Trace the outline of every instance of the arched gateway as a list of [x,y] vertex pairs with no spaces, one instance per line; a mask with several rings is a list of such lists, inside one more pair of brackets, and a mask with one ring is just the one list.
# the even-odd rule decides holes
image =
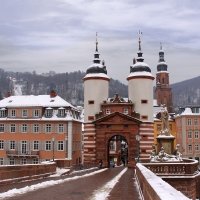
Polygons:
[[[130,167],[134,167],[135,165],[135,159],[137,155],[137,146],[135,136],[138,135],[140,121],[137,119],[133,117],[116,111],[116,112],[98,119],[93,122],[95,124],[96,130],[96,160],[102,160],[105,167],[109,167],[110,158],[109,157],[110,152],[109,145],[111,138],[118,136],[124,137],[128,144],[128,166]],[[121,140],[116,137],[117,138],[115,142],[115,147],[114,151],[116,152],[120,150],[119,142],[120,142],[120,146],[123,140]]]

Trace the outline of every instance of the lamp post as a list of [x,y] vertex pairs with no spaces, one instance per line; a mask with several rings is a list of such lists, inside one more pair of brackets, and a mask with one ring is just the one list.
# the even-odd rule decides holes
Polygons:
[[54,149],[55,137],[53,135],[52,139],[52,143],[53,147],[52,146],[52,151],[53,163],[54,161]]
[[138,151],[137,155],[138,159],[137,157],[137,162],[140,162],[139,158],[140,156],[140,142],[141,136],[140,135],[136,135],[137,145],[137,153]]
[[66,159],[68,157],[67,152],[68,154],[68,136],[65,136],[66,146]]

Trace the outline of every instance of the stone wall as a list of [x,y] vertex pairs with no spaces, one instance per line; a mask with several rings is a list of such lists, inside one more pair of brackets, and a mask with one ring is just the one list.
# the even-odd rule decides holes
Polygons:
[[42,177],[46,177],[54,173],[56,173],[56,163],[52,162],[53,163],[37,164],[18,165],[16,165],[0,166],[0,184],[8,184],[25,180],[29,180],[38,178]]

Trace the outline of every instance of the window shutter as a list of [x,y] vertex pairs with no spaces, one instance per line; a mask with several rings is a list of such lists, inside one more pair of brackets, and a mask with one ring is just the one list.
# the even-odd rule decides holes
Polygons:
[[29,128],[29,124],[27,124],[27,133],[31,132],[30,131]]
[[43,150],[46,150],[45,146],[46,142],[47,141],[43,141]]
[[51,123],[51,133],[54,133],[55,132],[54,127],[53,123],[52,125]]
[[17,110],[15,110],[15,117],[17,117]]
[[46,133],[46,124],[43,124],[43,133]]
[[7,126],[9,125],[5,124],[4,125],[4,133],[8,132],[7,131]]
[[21,117],[23,117],[23,110],[21,110]]
[[58,150],[58,141],[55,141],[54,144],[55,145],[54,148],[57,152]]
[[22,124],[18,125],[20,126],[20,133],[22,133]]
[[15,124],[15,133],[19,132],[18,131],[18,126],[19,125]]
[[30,151],[34,150],[33,149],[33,141],[30,141]]
[[9,117],[11,117],[12,110],[10,110],[8,118]]
[[29,116],[29,110],[27,110],[27,119]]
[[56,133],[59,133],[59,124],[56,124]]
[[64,148],[64,151],[66,151],[66,142],[68,141],[64,141],[64,146],[63,144]]
[[27,147],[27,151],[29,151],[30,150],[29,141],[26,141]]
[[39,133],[41,133],[41,124],[39,124]]
[[40,117],[41,117],[40,114],[40,110],[38,110],[39,116]]
[[64,133],[66,133],[66,124],[64,124]]
[[34,110],[32,110],[32,117],[36,117],[34,115]]
[[18,151],[22,152],[21,151],[21,141],[18,141]]
[[38,141],[38,150],[41,150],[41,143],[42,142]]

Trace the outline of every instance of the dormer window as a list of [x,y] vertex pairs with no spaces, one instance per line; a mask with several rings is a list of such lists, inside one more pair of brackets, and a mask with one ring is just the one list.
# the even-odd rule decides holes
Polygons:
[[58,115],[56,116],[61,117],[65,117],[65,108],[61,107],[62,108],[58,108]]
[[53,109],[49,107],[50,108],[46,108],[45,113],[45,117],[47,118],[51,118],[53,115]]
[[110,109],[106,109],[106,114],[110,114]]
[[2,118],[6,117],[6,108],[1,108],[0,111],[0,118]]
[[128,109],[125,108],[124,110],[124,114],[128,114]]

